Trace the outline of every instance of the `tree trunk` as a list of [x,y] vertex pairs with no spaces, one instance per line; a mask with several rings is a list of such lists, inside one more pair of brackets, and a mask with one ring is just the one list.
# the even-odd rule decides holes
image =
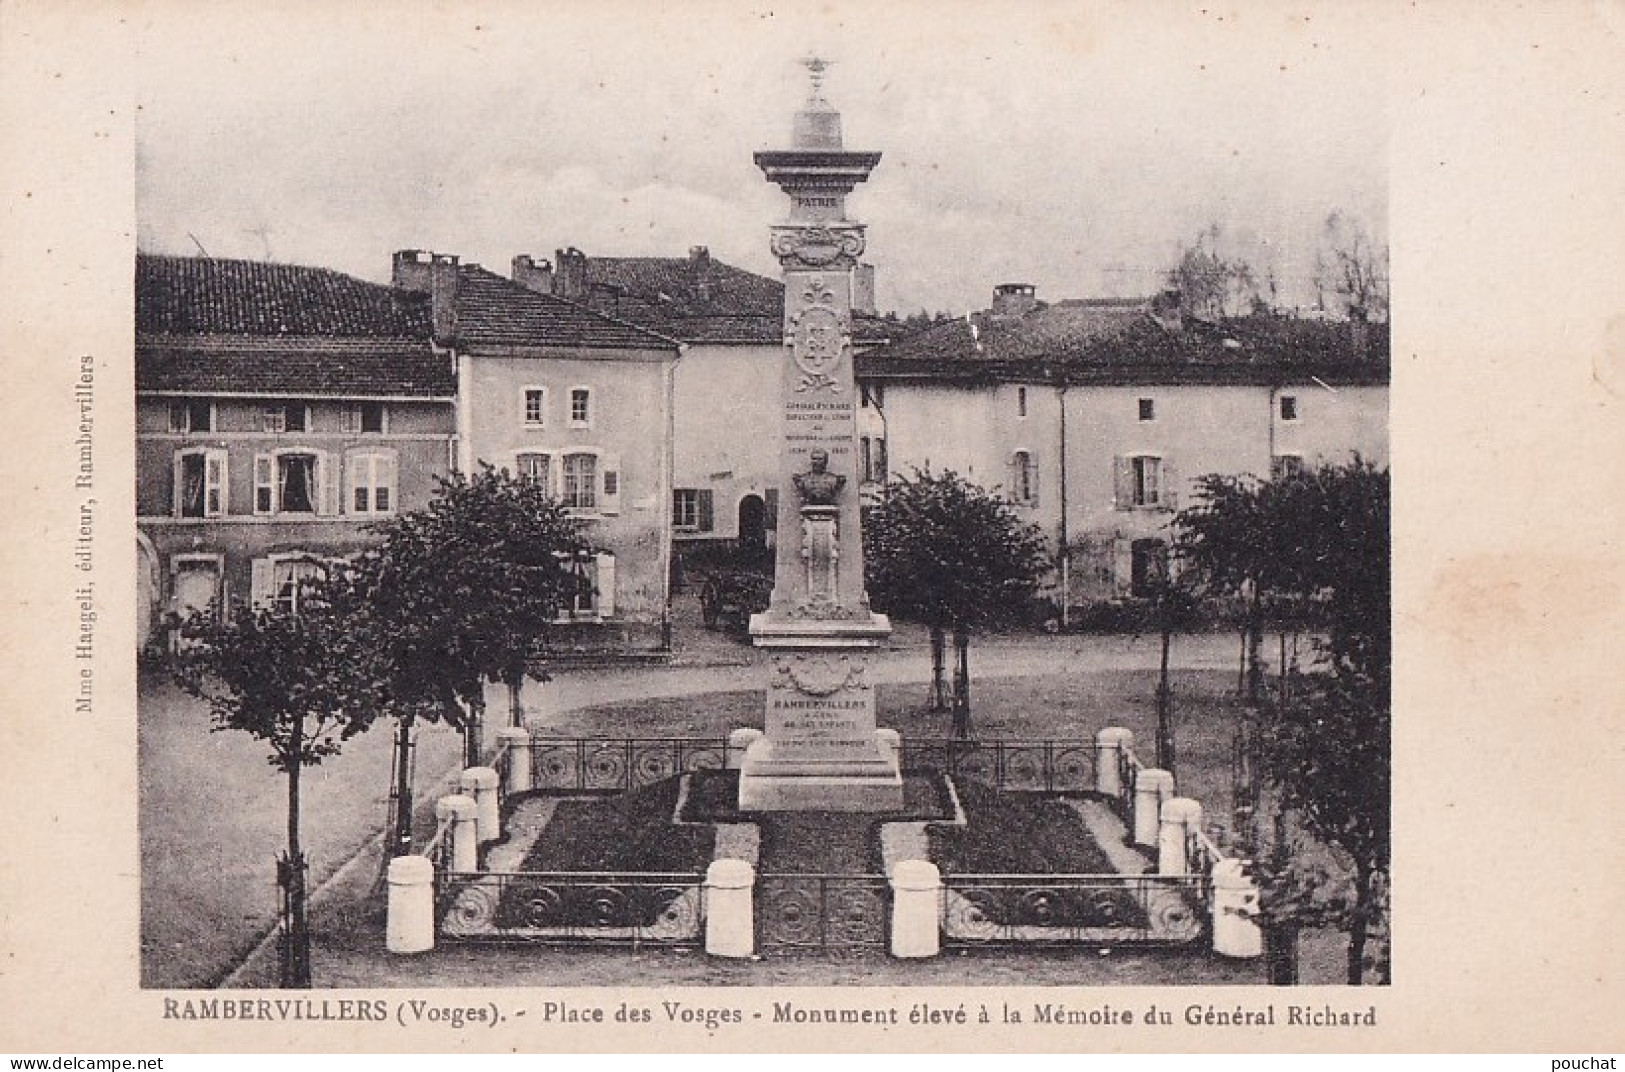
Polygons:
[[300,782],[304,718],[297,716],[293,728],[294,746],[286,772],[288,800],[287,815],[287,854],[278,871],[285,898],[284,925],[280,986],[285,989],[311,989],[310,938],[306,908],[305,867],[300,835]]
[[508,681],[507,686],[509,694],[509,726],[517,728],[523,727],[525,714],[522,699],[522,691],[524,679],[522,675]]
[[960,740],[969,740],[971,736],[971,710],[968,659],[969,633],[962,628],[956,627],[953,635],[956,657],[954,680],[953,713],[954,733]]
[[1358,986],[1363,984],[1364,958],[1372,896],[1372,867],[1363,863],[1356,863],[1356,900],[1351,924],[1347,958],[1347,985]]
[[395,785],[394,841],[390,848],[390,856],[410,855],[413,844],[414,787],[412,783],[412,731],[416,716],[408,714],[397,719],[393,777]]
[[1159,679],[1156,695],[1157,715],[1156,766],[1173,774],[1175,768],[1174,742],[1172,728],[1172,701],[1169,668],[1172,628],[1170,623],[1164,621],[1161,636]]
[[1281,922],[1266,923],[1264,931],[1267,983],[1274,986],[1294,986],[1298,984],[1298,946],[1299,928],[1296,924]]
[[1261,653],[1263,641],[1263,614],[1261,590],[1255,584],[1250,609],[1247,636],[1247,685],[1246,692],[1249,703],[1258,704],[1262,694],[1262,679],[1263,671]]
[[946,638],[942,627],[933,625],[930,630],[930,640],[932,664],[932,678],[930,711],[939,712],[949,708],[945,671],[946,651]]
[[473,767],[481,765],[483,750],[482,731],[484,704],[483,696],[465,705],[464,725],[465,767]]

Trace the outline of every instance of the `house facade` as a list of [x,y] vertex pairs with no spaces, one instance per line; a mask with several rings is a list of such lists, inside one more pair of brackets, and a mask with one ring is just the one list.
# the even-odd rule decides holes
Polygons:
[[[681,341],[686,349],[676,369],[673,402],[673,480],[669,506],[678,556],[702,560],[708,551],[765,550],[774,542],[778,495],[776,454],[766,447],[778,433],[778,402],[785,342],[783,283],[713,259],[707,247],[695,246],[686,257],[591,257],[574,247],[556,251],[552,261],[525,255],[513,259],[512,278],[537,290],[582,303],[599,312]],[[862,265],[854,275],[855,332],[863,345],[874,345],[887,339],[890,325],[874,315],[873,269]]]
[[323,269],[242,261],[138,254],[136,266],[136,485],[140,643],[164,642],[163,621],[234,602],[296,601],[299,579],[319,569],[321,561],[353,553],[374,540],[366,527],[385,516],[424,505],[453,463],[455,378],[451,361],[431,345],[431,309],[427,299]]
[[866,393],[882,402],[875,412],[894,467],[953,470],[1006,496],[1060,550],[1053,594],[1070,606],[1143,594],[1166,560],[1170,523],[1204,473],[1268,476],[1291,468],[1361,458],[1387,464],[1388,337],[1385,323],[1303,321],[1268,315],[1213,322],[1181,317],[1174,302],[1089,300],[1041,304],[1029,285],[999,287],[988,312],[943,324],[858,357],[858,373]]
[[674,373],[683,349],[677,341],[555,295],[532,275],[511,280],[447,254],[408,250],[393,256],[393,287],[428,300],[436,343],[456,366],[456,467],[471,472],[483,463],[540,481],[580,522],[591,551],[571,564],[581,579],[574,605],[566,609],[555,644],[564,651],[631,652],[664,648],[667,639],[671,536],[672,442]]

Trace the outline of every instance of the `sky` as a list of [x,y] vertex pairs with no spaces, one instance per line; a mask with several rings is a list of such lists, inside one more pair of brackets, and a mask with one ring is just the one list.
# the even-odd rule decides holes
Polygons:
[[1387,241],[1387,117],[1383,46],[1358,9],[1266,4],[897,3],[881,11],[835,2],[808,4],[585,2],[326,5],[292,0],[265,10],[178,3],[139,7],[137,216],[141,250],[312,264],[386,282],[392,251],[411,247],[453,253],[506,274],[512,256],[575,246],[594,256],[682,256],[699,244],[727,263],[774,275],[767,230],[789,207],[751,161],[754,150],[788,147],[791,116],[807,97],[806,56],[831,60],[824,93],[843,114],[847,148],[882,152],[881,165],[848,201],[849,216],[866,224],[882,311],[985,309],[995,283],[1032,282],[1044,299],[1151,294],[1183,248],[1216,223],[1222,252],[1277,276],[1283,305],[1313,302],[1313,265],[1325,218],[1335,210]]

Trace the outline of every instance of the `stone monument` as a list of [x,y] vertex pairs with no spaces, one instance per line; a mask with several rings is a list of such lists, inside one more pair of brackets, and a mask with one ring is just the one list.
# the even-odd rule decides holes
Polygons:
[[851,348],[852,272],[865,246],[864,227],[845,217],[845,197],[878,164],[880,153],[845,151],[839,114],[822,95],[823,61],[806,62],[813,79],[809,101],[794,117],[791,149],[756,153],[755,162],[791,199],[789,218],[771,229],[772,248],[783,269],[785,301],[779,484],[794,491],[780,496],[774,586],[769,608],[751,619],[752,642],[772,653],[763,734],[749,746],[740,765],[740,810],[895,811],[903,806],[902,782],[896,753],[876,732],[874,687],[867,678],[872,651],[891,633],[887,617],[871,612],[865,591],[856,466],[856,391]]

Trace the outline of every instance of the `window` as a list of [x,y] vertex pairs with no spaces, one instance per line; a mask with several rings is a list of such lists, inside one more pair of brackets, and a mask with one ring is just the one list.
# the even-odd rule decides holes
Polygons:
[[386,407],[384,403],[372,402],[364,402],[347,406],[342,413],[341,430],[347,434],[383,434],[386,429]]
[[184,518],[206,518],[221,517],[226,514],[226,499],[228,492],[226,451],[218,449],[185,450],[177,454],[175,462],[175,515]]
[[552,464],[552,457],[547,453],[527,452],[516,456],[516,473],[520,479],[530,481],[539,484],[543,494],[552,497],[553,493]]
[[591,393],[589,389],[584,387],[572,388],[570,395],[570,424],[575,427],[587,427],[591,425],[592,414],[591,409]]
[[1168,552],[1166,544],[1162,539],[1135,539],[1131,546],[1131,594],[1136,597],[1147,598],[1153,595],[1155,587],[1168,576]]
[[710,532],[714,530],[714,497],[712,489],[673,489],[673,523],[675,528],[696,532]]
[[169,429],[171,433],[190,433],[211,431],[213,427],[213,405],[206,400],[186,399],[170,402],[168,415]]
[[563,459],[563,492],[561,500],[565,507],[578,509],[594,509],[598,506],[597,485],[597,456],[593,454],[576,453],[565,455]]
[[1024,386],[1017,388],[1017,403],[1018,417],[1025,418],[1027,415],[1027,388]]
[[347,509],[354,514],[380,514],[392,512],[395,508],[396,495],[397,461],[393,452],[351,454],[345,461],[348,487]]
[[1133,458],[1133,484],[1132,501],[1134,506],[1154,506],[1160,503],[1160,482],[1161,470],[1160,459],[1147,456]]
[[880,409],[884,407],[884,389],[882,384],[876,383],[860,384],[860,404],[862,408],[871,408]]
[[596,621],[611,617],[615,614],[616,569],[614,556],[606,552],[586,552],[569,558],[565,565],[573,580],[560,609],[560,621],[580,620]]
[[287,451],[256,456],[255,462],[255,489],[254,512],[264,514],[287,513],[337,513],[336,505],[327,504],[327,468],[320,453],[311,451]]
[[1295,421],[1298,417],[1298,405],[1296,396],[1290,395],[1282,395],[1279,400],[1280,406],[1280,416],[1283,421]]
[[325,574],[325,565],[316,556],[302,552],[290,552],[253,560],[251,564],[251,596],[253,606],[258,609],[272,609],[294,615],[299,612],[305,584],[318,580]]
[[884,483],[888,478],[888,459],[886,442],[885,438],[875,438],[874,443],[874,450],[873,454],[874,466],[872,478],[875,482]]
[[1138,419],[1141,421],[1150,421],[1155,419],[1155,404],[1154,399],[1148,398],[1140,398],[1138,401]]
[[868,482],[873,480],[873,458],[872,443],[870,437],[865,436],[860,438],[860,476],[862,481]]
[[262,430],[268,433],[279,434],[290,432],[306,432],[309,426],[309,414],[307,405],[300,402],[290,402],[267,405],[262,410]]
[[1030,505],[1036,501],[1037,479],[1036,465],[1031,452],[1022,450],[1014,453],[1012,461],[1012,497],[1015,502]]
[[1171,465],[1162,458],[1154,455],[1117,456],[1114,460],[1114,497],[1116,508],[1121,510],[1143,508],[1171,510],[1176,508],[1175,496],[1176,478]]
[[1277,480],[1296,477],[1302,475],[1305,471],[1304,460],[1301,455],[1291,454],[1281,454],[1273,457],[1271,461],[1271,478]]
[[534,426],[539,427],[545,425],[545,389],[540,387],[526,387],[523,391],[522,400],[523,423],[528,426]]

